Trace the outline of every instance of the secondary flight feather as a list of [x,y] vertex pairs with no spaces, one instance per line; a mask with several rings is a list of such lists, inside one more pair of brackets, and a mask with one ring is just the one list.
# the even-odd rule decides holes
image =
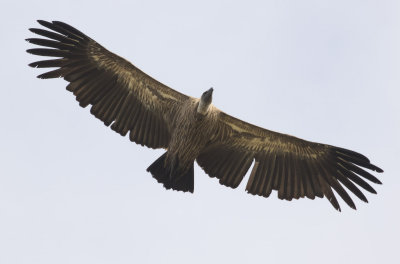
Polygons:
[[221,184],[234,188],[240,184],[248,170],[253,165],[246,189],[251,194],[267,197],[275,190],[279,198],[289,200],[303,198],[326,197],[336,210],[341,210],[333,190],[352,208],[356,208],[348,190],[363,201],[368,202],[360,188],[372,193],[377,193],[367,181],[380,184],[379,180],[365,169],[383,173],[383,170],[372,164],[368,158],[361,154],[350,150],[329,145],[311,142],[258,127],[235,118],[221,111],[212,105],[213,88],[204,92],[200,98],[187,96],[172,89],[149,76],[124,59],[109,51],[80,31],[65,23],[57,21],[49,22],[39,20],[38,23],[47,29],[31,28],[30,31],[43,37],[26,39],[31,43],[43,47],[26,50],[31,54],[54,58],[35,62],[28,65],[38,68],[56,68],[37,77],[42,79],[63,78],[69,83],[66,88],[75,95],[81,107],[91,106],[90,112],[112,129],[123,136],[129,134],[130,141],[152,148],[163,148],[167,151],[147,169],[157,181],[163,184],[165,188],[192,193],[194,189],[194,172],[193,167],[195,160],[209,176],[218,178]]

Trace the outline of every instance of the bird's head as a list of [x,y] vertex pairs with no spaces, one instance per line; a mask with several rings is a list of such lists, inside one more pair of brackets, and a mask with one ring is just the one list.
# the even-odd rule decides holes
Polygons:
[[201,99],[202,103],[208,106],[209,105],[211,104],[212,100],[213,89],[212,87],[206,91],[202,94]]
[[199,106],[198,104],[197,112],[203,115],[205,115],[212,101],[213,88],[211,88],[209,89],[203,93],[200,99]]

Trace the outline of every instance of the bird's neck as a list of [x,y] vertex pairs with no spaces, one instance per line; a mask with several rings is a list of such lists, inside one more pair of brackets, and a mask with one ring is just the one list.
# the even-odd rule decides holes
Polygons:
[[205,115],[207,112],[210,104],[206,104],[204,101],[200,100],[197,108],[197,113],[202,114],[200,115]]

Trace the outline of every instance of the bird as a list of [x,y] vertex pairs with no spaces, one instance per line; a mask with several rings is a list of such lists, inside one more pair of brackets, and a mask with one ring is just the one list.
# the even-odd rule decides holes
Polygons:
[[308,141],[289,135],[268,130],[238,119],[220,110],[212,104],[213,88],[208,89],[198,98],[185,95],[167,86],[151,77],[123,58],[109,51],[84,33],[64,22],[37,20],[43,28],[32,28],[28,30],[41,37],[25,39],[30,43],[41,47],[26,50],[31,54],[51,58],[28,64],[35,68],[57,68],[36,76],[41,79],[62,78],[68,82],[66,89],[72,92],[81,107],[91,106],[90,113],[103,122],[108,127],[123,136],[129,135],[130,141],[154,149],[165,149],[165,153],[152,163],[146,170],[167,189],[194,193],[194,165],[195,161],[210,177],[218,179],[220,184],[233,188],[237,188],[252,166],[246,189],[249,194],[267,197],[275,190],[279,199],[286,200],[305,198],[313,199],[325,197],[337,211],[342,211],[334,190],[350,208],[356,209],[355,203],[349,195],[349,191],[364,202],[369,202],[361,189],[376,194],[375,190],[368,182],[382,184],[380,180],[366,170],[382,173],[382,169],[372,164],[366,156],[351,150],[326,144]]

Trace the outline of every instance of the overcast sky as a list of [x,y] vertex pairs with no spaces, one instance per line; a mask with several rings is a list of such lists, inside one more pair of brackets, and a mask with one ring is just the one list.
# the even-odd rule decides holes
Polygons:
[[[309,1],[305,0],[267,1],[162,1],[46,1],[2,1],[0,14],[1,52],[0,155],[0,263],[8,264],[35,263],[45,264],[86,263],[336,263],[397,263],[400,232],[399,192],[400,186],[399,164],[400,152],[400,1]],[[196,165],[194,195],[164,190],[145,169],[164,152],[144,148],[115,133],[89,114],[89,109],[80,108],[72,95],[65,90],[66,82],[62,80],[41,80],[34,77],[44,71],[30,68],[26,64],[40,59],[24,52],[32,46],[23,39],[34,36],[27,28],[38,27],[37,19],[60,20],[71,24],[160,81],[181,92],[197,97],[210,86],[214,87],[213,102],[219,109],[259,126],[311,140],[356,150],[368,156],[373,163],[383,168],[386,173],[378,175],[384,185],[374,185],[378,195],[366,193],[369,203],[364,203],[353,196],[358,210],[351,210],[341,199],[342,213],[336,212],[326,199],[287,201],[279,200],[275,192],[267,199],[249,195],[244,190],[248,175],[237,190],[228,189],[210,178]]]

